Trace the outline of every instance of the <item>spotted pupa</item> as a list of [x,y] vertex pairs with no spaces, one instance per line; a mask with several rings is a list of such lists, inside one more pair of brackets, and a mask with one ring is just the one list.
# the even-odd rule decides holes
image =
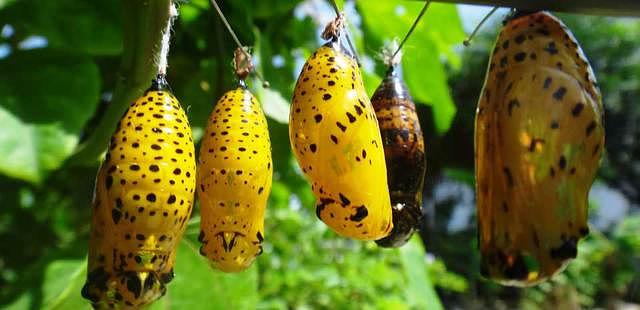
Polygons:
[[149,304],[164,295],[166,291],[165,285],[172,280],[177,245],[181,239],[192,210],[196,171],[191,130],[186,116],[178,101],[171,93],[163,75],[159,75],[148,90],[130,106],[120,121],[112,137],[106,157],[99,170],[94,193],[87,280],[82,290],[82,296],[90,301],[95,308],[137,309]]
[[399,52],[395,57],[387,55],[385,60],[388,66],[388,70],[384,79],[373,95],[371,101],[374,108],[380,127],[386,162],[388,183],[392,209],[393,221],[393,229],[387,237],[376,241],[379,246],[386,247],[398,247],[405,244],[419,227],[422,217],[422,194],[424,177],[426,169],[425,148],[423,136],[415,106],[402,77]]
[[587,217],[588,202],[587,195],[595,176],[604,145],[603,108],[600,95],[592,69],[576,40],[564,24],[547,12],[519,13],[508,19],[499,35],[491,57],[484,87],[477,107],[475,134],[476,180],[478,223],[478,240],[482,257],[481,274],[506,285],[528,286],[546,280],[562,270],[572,258],[576,258],[578,241],[588,234]]
[[366,94],[358,66],[352,57],[346,54],[338,41],[338,36],[335,32],[325,37],[329,42],[315,51],[305,64],[298,78],[295,88],[290,113],[289,136],[294,155],[302,171],[310,182],[312,189],[317,200],[316,211],[317,216],[336,232],[341,235],[362,240],[375,240],[386,236],[392,230],[391,210],[382,140],[373,108]]
[[[200,253],[208,258],[214,267],[225,272],[237,272],[248,268],[258,255],[262,253],[262,244],[264,237],[264,220],[267,201],[271,189],[273,172],[270,140],[266,118],[259,103],[245,85],[244,79],[252,68],[236,69],[240,82],[238,88],[225,93],[216,104],[211,114],[201,143],[198,174],[198,193],[201,209]],[[243,62],[250,64],[243,51],[236,50],[236,66]]]

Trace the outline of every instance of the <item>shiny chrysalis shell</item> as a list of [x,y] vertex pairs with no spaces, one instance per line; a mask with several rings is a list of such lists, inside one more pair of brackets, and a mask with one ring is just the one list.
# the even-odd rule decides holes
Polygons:
[[385,247],[398,247],[406,244],[420,224],[422,217],[422,189],[426,165],[424,154],[424,141],[415,105],[403,80],[399,64],[395,64],[389,68],[384,79],[371,98],[371,102],[378,118],[387,167],[387,179],[393,214],[393,231],[386,237],[375,242],[379,245]]
[[376,241],[378,245],[385,247],[396,247],[404,245],[419,227],[422,217],[422,198],[423,182],[426,169],[425,148],[422,132],[414,103],[403,81],[399,63],[390,67],[383,81],[374,93],[371,100],[380,126],[386,161],[388,185],[391,201],[393,220],[393,229],[387,237]]
[[600,95],[593,72],[576,40],[563,23],[545,11],[527,14],[518,14],[508,21],[499,35],[491,59],[483,91],[477,107],[475,137],[479,245],[482,256],[482,274],[506,285],[531,285],[541,282],[562,270],[571,259],[577,256],[577,242],[588,234],[587,217],[588,205],[587,196],[595,176],[604,145],[603,108]]
[[392,229],[392,215],[388,190],[383,146],[374,110],[365,92],[358,66],[352,58],[342,52],[340,46],[334,42],[330,42],[317,50],[306,62],[296,84],[290,112],[289,136],[293,152],[303,172],[310,181],[317,200],[316,211],[317,216],[340,235],[362,240],[375,240],[386,236]]
[[265,210],[272,183],[272,163],[270,139],[266,119],[259,103],[249,90],[243,84],[236,89],[228,92],[219,100],[210,116],[201,144],[199,159],[198,186],[198,195],[201,207],[201,230],[199,239],[202,244],[199,252],[208,258],[215,267],[226,272],[237,272],[245,269],[251,265],[257,255],[262,253],[262,243],[264,236],[264,222]]
[[163,76],[158,76],[147,91],[131,105],[120,121],[112,137],[106,157],[99,170],[94,194],[87,279],[82,291],[82,296],[91,301],[94,308],[137,309],[151,303],[165,294],[166,290],[165,284],[172,280],[176,248],[181,239],[192,210],[196,172],[193,143],[188,120],[178,101],[171,93]]

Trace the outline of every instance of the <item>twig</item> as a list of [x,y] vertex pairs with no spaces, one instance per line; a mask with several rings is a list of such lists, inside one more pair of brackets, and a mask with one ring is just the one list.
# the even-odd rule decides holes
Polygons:
[[[244,53],[248,61],[252,63],[252,57],[248,52],[248,48],[241,43],[238,37],[228,21],[226,17],[218,5],[216,0],[211,0],[211,2],[228,31],[232,37],[236,44],[238,49]],[[251,70],[262,82],[265,88],[269,87],[269,83],[262,77],[260,73],[255,70]],[[251,69],[254,69],[254,66],[252,64]]]

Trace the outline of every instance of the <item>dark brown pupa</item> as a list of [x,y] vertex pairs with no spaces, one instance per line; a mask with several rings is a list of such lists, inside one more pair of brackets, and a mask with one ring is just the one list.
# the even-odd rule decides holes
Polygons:
[[380,128],[384,149],[387,172],[387,178],[392,208],[393,224],[393,229],[388,236],[376,241],[379,246],[386,247],[398,247],[405,244],[419,227],[422,217],[422,198],[423,182],[426,169],[425,148],[423,136],[414,102],[403,80],[400,63],[391,63],[384,79],[373,95],[371,99]]

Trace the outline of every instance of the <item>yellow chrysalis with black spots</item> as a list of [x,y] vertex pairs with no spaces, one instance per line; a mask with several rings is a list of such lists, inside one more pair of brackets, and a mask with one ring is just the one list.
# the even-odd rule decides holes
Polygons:
[[267,201],[271,188],[273,174],[270,139],[266,119],[260,105],[241,80],[241,86],[234,90],[228,92],[219,100],[210,116],[201,144],[199,159],[198,186],[198,195],[201,207],[201,230],[199,239],[202,244],[199,252],[208,258],[214,267],[226,272],[237,272],[248,268],[258,255],[262,253],[262,243],[264,236],[264,218]]
[[600,95],[592,69],[574,37],[563,23],[546,12],[516,13],[507,21],[498,38],[491,57],[484,87],[477,107],[475,141],[479,245],[482,256],[482,274],[503,284],[524,286],[539,283],[561,271],[572,258],[576,257],[578,241],[588,234],[587,216],[588,204],[588,193],[594,179],[604,145],[603,108]]
[[335,40],[318,49],[306,62],[296,84],[290,112],[289,135],[294,154],[303,172],[310,181],[317,200],[316,211],[317,216],[340,235],[362,240],[375,240],[385,237],[392,230],[391,210],[382,140],[374,111],[363,85],[359,69],[353,58],[342,52],[341,48]]
[[192,210],[195,184],[196,170],[191,130],[186,116],[178,101],[171,93],[163,75],[159,75],[145,94],[134,102],[121,119],[112,137],[106,157],[99,170],[94,193],[87,280],[82,290],[82,296],[90,301],[95,308],[137,309],[151,303],[165,294],[167,283],[172,280],[177,245],[181,239]]

